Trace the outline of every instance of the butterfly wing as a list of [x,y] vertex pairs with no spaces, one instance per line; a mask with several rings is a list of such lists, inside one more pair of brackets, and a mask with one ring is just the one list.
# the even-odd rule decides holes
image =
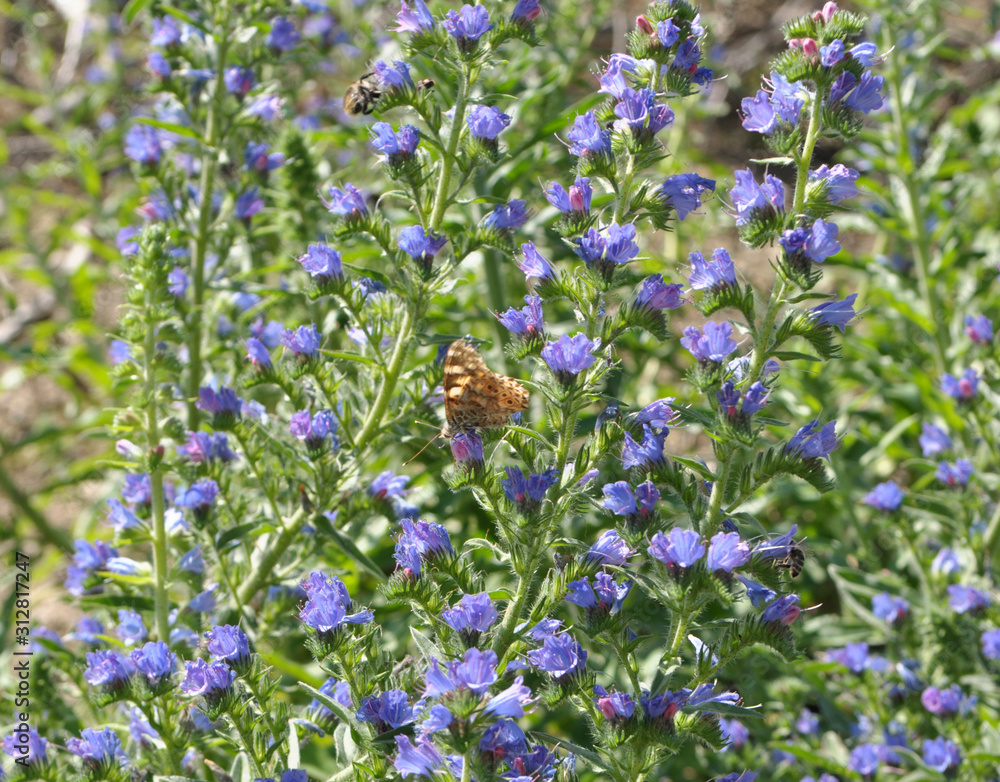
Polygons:
[[505,425],[512,414],[526,410],[528,405],[528,391],[514,379],[492,372],[476,349],[465,340],[458,340],[451,345],[445,359],[443,382],[447,431],[451,434],[473,428],[497,428]]

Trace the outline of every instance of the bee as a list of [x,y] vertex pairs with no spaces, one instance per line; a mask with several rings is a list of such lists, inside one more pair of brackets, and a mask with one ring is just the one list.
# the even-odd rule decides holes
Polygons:
[[[360,114],[369,115],[374,111],[374,105],[383,93],[370,80],[374,75],[374,71],[365,74],[349,86],[344,96],[343,103],[344,110],[349,114],[355,116]],[[434,79],[422,79],[416,86],[418,90],[422,89],[429,90],[434,87]]]
[[775,562],[775,567],[783,568],[787,568],[791,577],[794,578],[799,576],[803,569],[805,561],[805,551],[799,546],[794,544],[789,547],[787,556],[782,559]]

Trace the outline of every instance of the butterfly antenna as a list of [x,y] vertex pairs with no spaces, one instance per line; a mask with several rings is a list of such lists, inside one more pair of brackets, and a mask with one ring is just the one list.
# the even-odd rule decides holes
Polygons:
[[426,443],[415,455],[405,462],[403,463],[402,467],[406,466],[415,459],[421,454],[433,443],[444,435],[444,431],[442,429],[438,434]]

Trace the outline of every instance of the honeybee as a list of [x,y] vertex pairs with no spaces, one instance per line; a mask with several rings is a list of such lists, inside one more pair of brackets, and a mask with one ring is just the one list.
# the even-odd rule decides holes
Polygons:
[[799,576],[803,570],[805,559],[805,552],[800,546],[792,544],[789,548],[787,556],[782,559],[775,562],[775,567],[787,568],[791,577],[794,578]]
[[[373,112],[375,104],[382,94],[377,85],[369,81],[374,74],[373,70],[365,74],[349,86],[344,96],[343,103],[344,110],[349,114],[355,116],[360,114],[369,115]],[[417,89],[431,89],[434,85],[434,79],[424,79],[417,83]]]

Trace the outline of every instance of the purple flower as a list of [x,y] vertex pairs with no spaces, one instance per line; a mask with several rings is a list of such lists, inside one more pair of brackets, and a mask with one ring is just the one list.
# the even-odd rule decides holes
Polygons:
[[269,153],[270,147],[267,143],[248,142],[244,151],[245,164],[247,169],[263,173],[281,167],[285,161],[285,155],[281,153]]
[[413,721],[413,708],[409,705],[407,693],[394,689],[381,694],[366,697],[357,712],[357,720],[372,723],[376,728],[376,733],[382,733],[393,730]]
[[668,397],[651,403],[635,414],[635,422],[642,424],[648,424],[653,431],[660,431],[666,429],[676,418],[678,414],[671,406],[674,401],[675,397]]
[[507,499],[514,503],[522,513],[535,509],[542,501],[549,488],[558,483],[558,475],[555,469],[551,468],[540,474],[532,474],[525,476],[519,467],[505,467],[507,478],[500,480]]
[[886,621],[889,625],[894,625],[902,622],[905,618],[909,610],[909,604],[904,598],[893,596],[887,592],[883,592],[876,595],[872,598],[872,611],[875,616]]
[[587,653],[576,640],[566,633],[547,636],[541,649],[529,651],[527,655],[529,662],[535,667],[550,674],[557,680],[566,677],[571,677],[583,671],[586,663]]
[[128,764],[128,759],[122,747],[117,733],[108,726],[99,732],[89,728],[83,729],[81,733],[82,739],[70,738],[66,740],[66,748],[72,753],[83,758],[85,767],[98,767],[104,764],[116,764],[122,766]]
[[345,624],[363,624],[372,621],[373,613],[370,609],[349,615],[352,605],[346,586],[336,576],[330,577],[319,571],[313,571],[302,585],[309,598],[300,611],[300,617],[305,624],[322,634],[333,633]]
[[527,23],[533,21],[540,14],[541,10],[538,0],[518,0],[511,14],[511,20],[518,23]]
[[996,628],[982,632],[981,641],[983,655],[988,659],[995,660],[1000,660],[1000,629]]
[[168,78],[173,71],[167,59],[159,52],[153,51],[148,54],[147,59],[147,66],[151,73],[161,78]]
[[[331,677],[319,688],[320,692],[328,696],[346,709],[353,710],[353,704],[351,699],[350,688],[347,682],[339,681]],[[310,704],[310,709],[316,709],[323,718],[331,718],[335,717],[335,713],[315,698]]]
[[87,666],[83,673],[84,677],[91,686],[115,689],[126,682],[135,672],[135,667],[130,660],[117,651],[105,650],[86,653]]
[[979,376],[975,369],[971,368],[967,368],[961,378],[957,379],[947,372],[941,377],[940,382],[941,389],[948,395],[961,402],[968,401],[975,397],[978,388]]
[[780,597],[765,608],[761,615],[761,620],[766,624],[777,623],[783,626],[787,626],[794,622],[798,617],[801,611],[799,607],[800,599],[798,595],[792,594],[788,594]]
[[488,630],[499,616],[488,593],[483,592],[477,595],[464,594],[456,608],[444,610],[441,615],[442,620],[456,631],[470,638],[477,639],[479,634]]
[[778,179],[770,175],[765,175],[765,182],[763,186],[757,184],[751,171],[747,169],[733,173],[737,183],[730,191],[730,196],[737,213],[737,225],[743,225],[756,218],[784,210],[785,206],[784,184]]
[[643,437],[641,443],[636,443],[629,432],[625,432],[622,456],[623,465],[627,470],[634,467],[641,468],[663,463],[663,449],[668,430],[656,432],[648,425],[643,424]]
[[346,183],[342,189],[331,186],[330,191],[331,201],[325,205],[331,213],[354,219],[367,215],[367,208],[364,197],[360,191],[351,183]]
[[620,100],[630,86],[624,73],[634,73],[637,67],[637,61],[629,55],[614,53],[609,59],[607,67],[599,78],[601,86],[599,92],[608,94]]
[[196,659],[185,663],[185,675],[178,688],[185,694],[193,697],[201,695],[211,702],[219,699],[229,691],[236,677],[236,672],[223,662],[217,661],[210,663],[200,659]]
[[550,263],[545,257],[540,254],[535,246],[532,242],[528,242],[521,245],[521,250],[523,259],[518,265],[519,269],[524,273],[527,279],[536,279],[544,281],[554,279],[555,274]]
[[36,729],[22,724],[16,728],[14,732],[4,737],[2,743],[3,751],[10,757],[15,758],[15,763],[23,767],[40,766],[48,762],[47,749],[48,741],[40,735]]
[[384,89],[391,90],[403,89],[413,86],[409,63],[399,60],[394,60],[391,65],[379,59],[372,67],[378,85]]
[[447,13],[443,24],[448,33],[458,40],[462,48],[466,51],[471,51],[472,44],[494,27],[489,20],[489,16],[485,7],[481,5],[464,5],[458,13],[452,10]]
[[288,51],[296,47],[301,38],[295,27],[293,22],[282,16],[277,16],[271,22],[271,28],[265,40],[266,44],[277,51]]
[[836,437],[834,421],[828,422],[817,431],[818,419],[814,419],[800,429],[789,441],[784,451],[789,454],[798,454],[801,459],[818,458],[826,458],[829,462],[829,454],[838,449],[840,444]]
[[704,178],[694,173],[689,173],[667,177],[659,188],[659,195],[665,202],[673,207],[679,219],[683,221],[687,215],[702,205],[702,194],[709,191],[714,192],[716,184],[714,180]]
[[776,597],[776,593],[772,590],[758,583],[739,575],[736,576],[743,584],[746,589],[747,596],[750,600],[753,607],[758,608],[762,603],[767,604]]
[[746,131],[770,135],[777,129],[778,119],[767,92],[759,89],[754,97],[746,97],[741,100],[742,120],[743,127]]
[[143,124],[135,124],[127,131],[124,141],[124,149],[126,156],[140,164],[153,166],[159,163],[163,152],[159,133],[157,129],[149,125]]
[[822,183],[824,196],[831,204],[837,204],[856,195],[858,191],[856,181],[860,175],[858,171],[839,164],[830,167],[825,164],[814,170],[810,170],[808,176],[809,183]]
[[970,461],[966,459],[958,459],[953,466],[946,461],[939,462],[934,476],[940,481],[944,483],[950,488],[954,488],[958,486],[966,486],[974,471],[974,469]]
[[234,213],[237,219],[248,222],[251,218],[262,210],[265,205],[263,199],[258,196],[258,189],[256,186],[238,196],[235,204]]
[[523,225],[527,221],[529,214],[524,200],[514,199],[505,204],[497,205],[483,222],[484,227],[500,232],[511,231]]
[[137,516],[129,510],[116,498],[108,498],[107,503],[109,509],[108,513],[107,520],[117,531],[121,531],[140,527],[141,523]]
[[152,46],[169,47],[175,45],[181,41],[181,33],[176,20],[173,17],[168,16],[160,18],[153,17],[152,22],[152,32],[149,41]]
[[442,248],[447,241],[447,237],[432,233],[427,235],[421,225],[415,225],[402,230],[399,235],[398,242],[399,248],[418,261],[423,261],[429,264],[432,259]]
[[266,369],[272,367],[270,355],[265,345],[259,340],[252,337],[247,339],[246,345],[248,351],[246,356],[255,368]]
[[946,588],[949,596],[949,607],[957,613],[975,613],[989,606],[992,602],[990,597],[987,593],[972,587],[961,585],[950,585]]
[[607,484],[603,487],[604,499],[603,506],[612,511],[615,515],[626,516],[637,514],[638,510],[636,499],[627,481],[620,481],[612,484]]
[[124,642],[126,646],[132,646],[146,638],[148,632],[143,622],[141,615],[136,612],[129,609],[121,609],[118,611],[119,623],[116,629],[119,638]]
[[390,165],[400,165],[412,156],[419,142],[419,130],[411,125],[403,125],[398,132],[394,132],[391,125],[385,122],[375,122],[369,130],[372,136],[371,145],[372,150],[383,155]]
[[654,511],[661,496],[660,492],[651,481],[648,479],[636,488],[636,498],[638,502],[639,516],[647,516]]
[[613,269],[614,265],[625,264],[638,254],[639,248],[635,241],[636,229],[633,224],[620,225],[612,222],[603,234],[592,227],[580,238],[576,240],[575,252],[588,266],[597,265],[598,270]]
[[524,296],[526,306],[520,310],[510,308],[505,312],[496,316],[501,323],[513,334],[531,339],[541,335],[544,327],[542,307],[542,301],[539,296]]
[[722,571],[727,573],[738,567],[745,565],[749,561],[750,553],[748,544],[740,539],[739,533],[733,532],[720,532],[712,537],[708,551],[707,560],[707,567],[710,572]]
[[872,777],[878,769],[879,763],[879,752],[877,746],[870,744],[863,744],[854,748],[850,753],[848,765],[848,769],[865,777]]
[[626,86],[618,96],[619,100],[614,109],[614,113],[619,119],[615,121],[614,126],[618,131],[630,130],[635,138],[650,138],[664,128],[672,124],[674,119],[674,114],[668,106],[656,103],[656,92],[647,88],[636,90]]
[[731,338],[732,326],[729,322],[717,323],[713,321],[707,321],[704,326],[704,334],[697,327],[690,326],[684,329],[684,337],[679,341],[699,362],[721,364],[732,353],[738,348],[737,343]]
[[712,261],[707,262],[702,254],[697,251],[688,254],[691,262],[691,272],[688,279],[692,289],[717,291],[731,286],[735,286],[737,282],[734,264],[728,252],[722,248],[717,248],[712,254]]
[[588,563],[595,563],[600,566],[608,564],[612,565],[623,566],[627,564],[629,558],[633,552],[629,548],[628,544],[621,538],[615,530],[607,530],[601,534],[597,541],[591,546],[585,558]]
[[196,405],[198,409],[214,414],[232,415],[238,417],[241,411],[241,401],[233,390],[223,387],[216,391],[209,387],[200,387],[199,392],[199,400]]
[[460,432],[451,437],[451,443],[452,452],[456,463],[470,465],[475,467],[482,466],[484,462],[483,440],[477,432]]
[[779,243],[783,248],[790,259],[806,258],[820,264],[827,258],[839,252],[840,246],[836,239],[839,228],[833,223],[824,223],[821,219],[817,219],[809,231],[802,227],[786,230],[779,239]]
[[610,693],[603,687],[595,684],[593,691],[596,696],[593,700],[595,704],[609,722],[620,723],[631,719],[634,713],[636,704],[631,695],[627,693]]
[[681,293],[684,285],[676,284],[665,284],[661,274],[654,274],[644,280],[637,295],[636,303],[639,307],[657,311],[678,308],[681,304]]
[[376,499],[385,499],[391,497],[400,497],[404,496],[406,492],[405,488],[411,479],[407,476],[398,476],[391,470],[386,470],[378,475],[372,482],[368,488],[368,492],[370,496]]
[[[393,764],[403,777],[413,774],[430,777],[434,775],[436,771],[444,767],[445,761],[428,737],[419,736],[415,745],[408,736],[398,734],[395,738],[398,752]],[[404,0],[403,5],[405,10],[406,5]]]
[[454,690],[463,688],[482,696],[498,679],[496,668],[498,660],[495,652],[491,651],[483,652],[475,648],[471,648],[466,651],[462,662],[455,661],[447,663],[446,669],[442,670],[437,660],[432,657],[425,678],[425,697],[437,697]]
[[987,344],[991,342],[993,338],[993,329],[990,320],[984,315],[966,316],[964,320],[966,334],[975,344]]
[[593,365],[597,358],[591,352],[597,348],[599,343],[591,340],[583,333],[578,333],[572,337],[563,334],[557,341],[547,341],[541,352],[541,356],[549,368],[561,382],[568,385],[572,383],[576,376]]
[[830,68],[842,60],[845,55],[845,47],[843,41],[839,38],[833,40],[830,44],[820,47],[820,60],[823,67]]
[[787,125],[794,125],[798,123],[805,103],[803,90],[799,82],[790,82],[778,72],[772,71],[769,78],[772,88],[770,102],[778,118]]
[[283,346],[293,352],[296,358],[301,359],[312,357],[318,354],[321,337],[315,325],[311,324],[307,326],[300,326],[294,331],[287,329],[283,332],[281,340]]
[[728,743],[724,749],[741,747],[749,738],[749,729],[742,723],[737,720],[730,720],[723,718],[719,718],[719,724],[723,737],[727,739]]
[[124,256],[131,256],[137,254],[139,250],[139,245],[137,238],[142,234],[141,229],[135,226],[124,226],[116,233],[116,247]]
[[[874,75],[870,72],[865,72],[858,83],[847,93],[844,103],[849,107],[867,114],[882,108],[884,104],[884,99],[881,92],[885,77]],[[831,89],[831,102],[833,98],[833,93]]]
[[667,536],[658,531],[653,537],[647,550],[651,556],[670,567],[679,569],[691,567],[705,555],[705,549],[700,534],[692,530],[684,530],[674,526]]
[[569,602],[586,609],[588,618],[592,619],[598,615],[605,616],[618,613],[632,586],[632,581],[626,580],[620,584],[613,580],[612,576],[605,572],[600,572],[595,579],[596,583],[592,586],[587,576],[567,584],[568,592],[564,598]]
[[570,188],[568,192],[557,182],[551,182],[545,190],[546,200],[564,215],[579,218],[587,215],[590,211],[593,190],[588,177],[578,177]]
[[679,37],[680,30],[671,18],[666,20],[660,21],[656,24],[656,35],[660,44],[664,49],[668,49],[676,43]]
[[226,90],[231,94],[241,98],[247,95],[256,83],[256,77],[252,69],[248,67],[233,66],[227,69],[224,75],[224,82]]
[[582,115],[577,115],[573,126],[567,135],[571,143],[569,149],[570,154],[578,156],[605,154],[610,154],[611,150],[610,133],[598,123],[596,118],[591,110]]
[[523,754],[527,751],[527,743],[525,733],[510,719],[500,719],[497,723],[487,728],[480,740],[478,747],[480,753],[488,754],[494,766],[498,765],[503,762],[510,763],[512,759]]
[[857,298],[857,294],[852,294],[843,300],[835,302],[831,301],[819,305],[811,310],[812,317],[815,323],[822,326],[829,326],[838,328],[845,334],[845,328],[857,314],[854,310],[854,303]]
[[105,633],[103,626],[100,621],[91,617],[85,616],[78,621],[75,631],[69,637],[76,640],[79,640],[89,645],[96,646],[102,642],[96,637]]
[[925,709],[936,716],[949,716],[958,712],[962,703],[965,699],[964,694],[958,685],[953,684],[949,689],[943,690],[933,686],[925,688],[921,695],[921,702]]
[[899,486],[893,481],[888,481],[879,484],[869,493],[862,500],[862,502],[879,510],[888,513],[896,511],[900,506],[906,495]]
[[932,573],[936,574],[953,575],[961,571],[961,564],[955,552],[950,548],[944,546],[936,555],[931,566]]
[[265,94],[257,98],[247,109],[247,113],[252,116],[256,116],[265,121],[272,121],[278,113],[283,107],[283,101],[279,96],[272,94]]
[[413,547],[420,558],[431,560],[439,556],[449,557],[455,554],[446,528],[440,524],[427,522],[420,520],[403,519],[400,523],[405,534],[399,539]]
[[148,678],[150,683],[157,683],[170,676],[176,668],[177,660],[177,655],[171,651],[165,642],[161,641],[147,642],[143,647],[133,650],[130,655],[131,661],[137,670]]
[[962,763],[962,756],[956,744],[949,739],[940,737],[933,739],[924,739],[922,746],[922,758],[925,764],[943,774],[957,768]]
[[851,48],[850,53],[851,57],[858,61],[864,68],[872,68],[877,62],[881,62],[883,58],[875,58],[877,50],[876,43],[865,41]]
[[342,278],[343,274],[341,255],[338,251],[324,244],[309,244],[306,254],[297,259],[302,268],[313,278],[323,282],[336,280]]
[[207,514],[219,492],[218,484],[213,479],[203,479],[196,482],[179,494],[174,503],[179,507],[191,509],[196,515]]
[[434,20],[424,0],[413,0],[413,9],[409,6],[407,0],[402,0],[400,10],[397,15],[397,26],[393,31],[420,34],[432,30],[434,26]]
[[169,273],[167,278],[168,286],[168,291],[177,298],[183,298],[189,285],[190,280],[188,275],[184,268],[180,266],[175,266]]
[[473,138],[488,141],[495,141],[500,133],[510,124],[512,118],[495,107],[476,104],[469,110],[466,119],[469,130]]
[[213,657],[213,661],[223,661],[232,666],[241,666],[248,662],[250,658],[249,640],[240,628],[232,625],[214,627],[204,635],[207,641],[207,650]]

